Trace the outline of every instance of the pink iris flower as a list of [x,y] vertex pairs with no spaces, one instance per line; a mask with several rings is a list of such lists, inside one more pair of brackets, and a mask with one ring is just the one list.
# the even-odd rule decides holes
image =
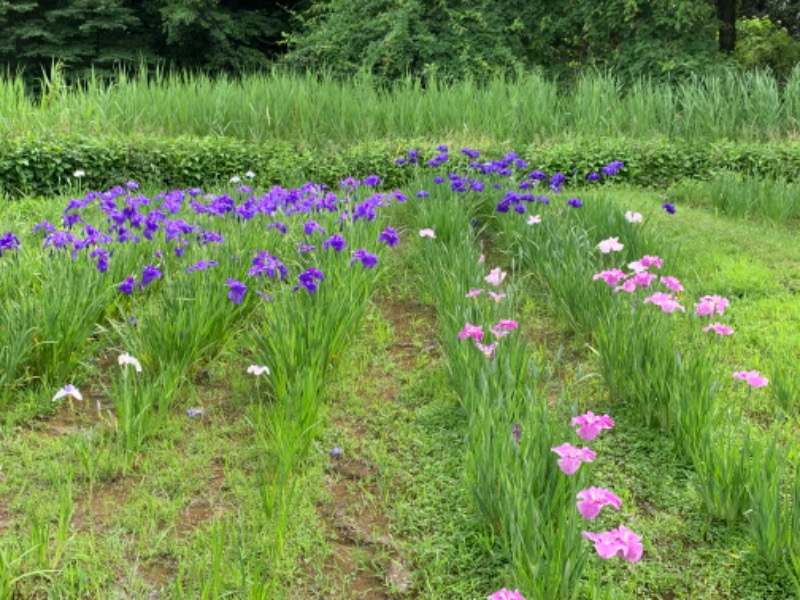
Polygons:
[[574,417],[571,422],[573,426],[577,425],[581,426],[575,431],[579,436],[588,441],[592,440],[599,434],[601,430],[614,428],[614,421],[607,415],[595,415],[591,410],[584,414]]
[[640,213],[631,211],[627,211],[625,214],[625,219],[632,223],[643,222],[643,217]]
[[637,287],[649,287],[653,280],[657,278],[657,275],[647,272],[638,272],[633,275],[632,279]]
[[421,237],[425,237],[433,239],[437,237],[436,236],[435,233],[433,229],[423,229],[419,231],[420,238]]
[[534,215],[530,216],[527,220],[527,225],[532,225],[541,223],[541,219],[540,215],[536,214],[538,215]]
[[696,311],[696,316],[707,316],[716,312],[720,315],[724,313],[724,309],[729,305],[728,299],[717,295],[706,295],[701,298],[699,303],[695,303]]
[[592,541],[595,543],[595,548],[601,558],[606,559],[616,556],[632,562],[637,562],[642,557],[643,549],[641,542],[641,537],[622,525],[618,528],[607,532],[598,533],[582,532],[583,537]]
[[614,292],[623,291],[630,293],[635,292],[637,285],[633,278],[626,280],[623,284],[614,288]]
[[764,387],[770,383],[768,379],[760,375],[758,371],[753,370],[751,371],[741,371],[733,373],[733,377],[739,379],[746,381],[747,384],[754,388]]
[[678,310],[685,312],[685,308],[681,305],[678,302],[672,295],[661,292],[657,292],[644,300],[644,303],[652,303],[660,307],[664,312],[671,313]]
[[487,597],[487,600],[526,600],[521,594],[518,590],[511,591],[504,588]]
[[601,252],[607,254],[611,252],[615,252],[620,251],[624,248],[624,245],[620,243],[618,237],[612,237],[600,242],[597,247]]
[[469,292],[464,296],[467,298],[472,298],[476,297],[482,293],[484,289],[481,289],[471,288]]
[[594,519],[600,512],[602,507],[606,505],[611,505],[616,511],[621,508],[621,499],[611,492],[602,488],[595,487],[591,487],[581,491],[575,496],[580,500],[577,504],[577,509],[585,519],[590,520]]
[[685,290],[678,279],[674,277],[661,277],[660,280],[668,289],[674,292],[680,292]]
[[498,324],[490,328],[490,332],[498,338],[504,337],[509,334],[518,327],[518,322],[511,320],[501,320]]
[[469,338],[472,338],[478,341],[482,340],[484,334],[481,326],[471,324],[467,322],[462,330],[458,335],[458,338],[462,340]]
[[500,293],[500,294],[493,292],[488,292],[488,295],[497,303],[498,303],[505,298],[506,298],[506,294],[504,293]]
[[603,271],[593,276],[593,281],[601,279],[608,285],[613,286],[620,282],[628,276],[624,272],[618,269],[613,269],[609,270]]
[[657,292],[652,295],[644,299],[644,303],[652,303],[658,305],[663,302],[674,299],[673,295],[661,292]]
[[498,347],[498,343],[494,342],[488,345],[484,345],[476,340],[475,344],[478,349],[488,358],[493,358],[495,349]]
[[484,279],[486,282],[496,287],[505,279],[507,273],[503,271],[499,268],[491,269],[489,276],[488,274]]
[[596,456],[595,452],[588,448],[577,448],[568,443],[550,449],[561,457],[558,461],[559,468],[567,475],[571,475],[575,473],[583,462],[593,462]]
[[703,331],[708,331],[712,330],[721,335],[730,335],[734,333],[733,329],[718,322],[716,322],[704,328],[703,327]]
[[657,256],[645,255],[640,260],[641,265],[646,268],[650,268],[651,266],[655,266],[659,269],[661,269],[663,263],[661,258]]
[[642,261],[635,261],[628,264],[628,268],[637,273],[639,272],[646,271],[647,267],[643,266],[641,262]]

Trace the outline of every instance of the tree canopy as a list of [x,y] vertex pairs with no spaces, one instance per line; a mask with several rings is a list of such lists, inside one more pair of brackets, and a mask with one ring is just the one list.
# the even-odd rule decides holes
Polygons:
[[[749,64],[785,67],[800,42],[800,0],[481,0],[285,0],[281,2],[251,0],[0,0],[0,64],[12,70],[23,69],[28,77],[38,77],[58,59],[71,77],[111,74],[117,68],[144,63],[231,73],[279,64],[302,70],[322,70],[342,76],[365,70],[384,82],[408,75],[483,78],[524,68],[540,68],[555,74],[568,74],[589,66],[611,69],[622,75],[673,76],[741,57]],[[736,53],[736,22],[746,16],[750,20],[742,25],[748,47]]]

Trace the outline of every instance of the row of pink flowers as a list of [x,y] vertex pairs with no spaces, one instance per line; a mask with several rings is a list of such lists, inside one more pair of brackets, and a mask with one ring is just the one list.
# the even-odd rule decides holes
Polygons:
[[[676,277],[668,276],[660,276],[648,271],[651,267],[662,268],[663,260],[657,256],[645,255],[639,260],[627,264],[632,272],[628,273],[616,268],[603,271],[594,275],[593,280],[603,280],[608,286],[614,286],[614,292],[624,291],[631,294],[640,288],[649,288],[653,282],[658,280],[671,292],[680,293],[684,291],[682,284]],[[708,316],[716,313],[722,315],[729,304],[728,299],[717,295],[704,295],[695,305],[695,315],[700,316]],[[663,312],[670,313],[677,311],[686,312],[686,308],[681,304],[676,296],[670,293],[656,292],[644,299],[644,303],[650,303],[661,308]],[[733,333],[733,329],[718,322],[704,328],[704,331],[713,331],[720,335],[729,335]],[[618,239],[611,238],[600,244]]]
[[[685,290],[678,279],[674,277],[659,277],[646,271],[651,267],[663,268],[663,260],[656,256],[646,255],[639,260],[628,264],[633,273],[628,273],[616,268],[595,274],[593,280],[603,280],[608,286],[616,286],[614,290],[632,292],[640,287],[645,288],[658,278],[671,291],[680,293]],[[719,295],[704,295],[694,304],[696,316],[705,316],[722,315],[730,304],[728,299]],[[661,292],[656,292],[644,299],[645,304],[650,303],[659,307],[666,313],[677,311],[686,312],[685,307],[679,303],[678,298],[672,294]],[[769,380],[757,371],[739,371],[734,373],[733,377],[744,381],[753,388],[768,386]],[[702,331],[712,331],[721,336],[733,335],[734,329],[717,321],[704,327]],[[605,247],[617,246],[618,238],[611,238],[600,243]],[[625,282],[621,285],[616,285],[621,281]]]
[[[600,533],[582,532],[583,537],[594,542],[596,551],[600,557],[605,559],[616,556],[635,563],[641,558],[643,550],[640,537],[622,525],[616,529]],[[609,490],[597,487],[590,487],[577,493],[577,509],[585,520],[592,520],[598,516],[604,506],[610,506],[616,510],[621,509],[621,499]],[[593,462],[597,454],[589,448],[577,448],[568,443],[551,449],[561,457],[558,462],[559,468],[567,475],[573,475],[583,462]],[[597,415],[589,410],[587,413],[574,417],[570,423],[574,426],[578,426],[576,433],[587,441],[593,440],[600,432],[614,427],[614,421],[607,415]]]

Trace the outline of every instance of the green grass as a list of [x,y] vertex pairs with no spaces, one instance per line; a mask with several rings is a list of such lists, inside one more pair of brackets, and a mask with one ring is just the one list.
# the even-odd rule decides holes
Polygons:
[[744,177],[738,174],[721,172],[708,181],[679,183],[668,192],[678,201],[691,206],[704,205],[712,207],[720,212],[734,216],[745,217],[774,224],[798,226],[800,214],[800,184],[757,177]]
[[45,95],[36,106],[26,98],[20,78],[6,78],[0,82],[0,135],[34,134],[47,132],[132,135],[137,134],[230,136],[252,143],[283,139],[307,148],[395,137],[398,131],[407,137],[478,144],[482,141],[525,143],[604,136],[642,138],[777,140],[796,135],[800,122],[800,70],[796,70],[783,88],[770,74],[726,72],[692,79],[676,86],[643,80],[624,86],[609,74],[589,74],[568,90],[532,71],[507,80],[497,79],[481,85],[469,80],[453,83],[405,79],[384,90],[366,75],[342,81],[323,75],[294,75],[275,71],[236,79],[188,73],[148,75],[145,70],[132,77],[121,75],[111,85],[92,79],[80,88],[69,88],[59,76],[45,83]]

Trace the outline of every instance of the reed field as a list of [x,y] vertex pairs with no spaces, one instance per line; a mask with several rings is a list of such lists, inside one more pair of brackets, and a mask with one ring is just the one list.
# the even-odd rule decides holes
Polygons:
[[32,102],[21,77],[6,76],[0,84],[0,135],[51,134],[92,135],[227,136],[258,144],[271,140],[288,141],[305,148],[399,137],[409,139],[510,142],[515,144],[598,137],[661,138],[701,141],[734,140],[778,140],[796,136],[800,126],[800,70],[796,69],[783,85],[767,72],[724,71],[671,84],[640,80],[624,84],[609,73],[588,74],[566,87],[535,73],[523,73],[514,78],[449,83],[408,78],[389,87],[378,87],[368,75],[342,81],[321,74],[296,75],[279,71],[245,76],[239,79],[141,69],[138,75],[121,74],[111,83],[91,79],[80,85],[67,85],[58,67],[43,83],[41,98]]
[[[708,178],[643,188],[621,183],[629,164],[605,161],[579,172],[544,171],[516,152],[493,155],[481,147],[597,137],[758,140],[779,147],[795,133],[800,69],[783,88],[766,74],[724,74],[669,87],[641,82],[623,90],[609,75],[590,75],[568,92],[533,74],[483,85],[402,83],[380,91],[365,78],[344,82],[276,73],[236,81],[192,75],[122,78],[111,87],[92,81],[81,91],[51,80],[38,104],[23,94],[21,79],[6,79],[0,89],[0,130],[4,136],[226,136],[254,145],[276,139],[300,148],[343,146],[378,138],[432,140],[385,155],[364,172],[342,172],[334,184],[266,177],[256,169],[211,176],[198,188],[165,188],[133,173],[110,189],[91,189],[79,168],[55,195],[0,201],[0,598],[397,598],[524,600],[676,598],[800,598],[800,379],[800,221],[800,195],[792,172],[781,178],[718,171]],[[396,187],[383,178],[390,170],[403,172]]]

